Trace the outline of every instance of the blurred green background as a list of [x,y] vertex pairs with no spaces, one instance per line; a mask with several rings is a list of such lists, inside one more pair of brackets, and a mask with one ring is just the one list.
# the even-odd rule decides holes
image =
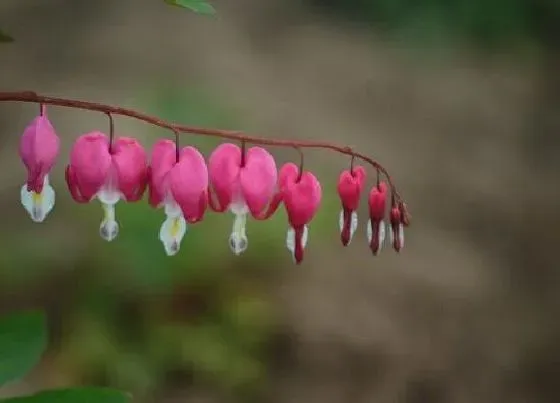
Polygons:
[[[83,384],[108,385],[131,391],[138,402],[414,402],[559,402],[555,380],[560,360],[558,316],[560,280],[556,256],[560,160],[560,3],[553,0],[529,1],[265,0],[214,1],[217,17],[203,17],[154,1],[93,2],[5,0],[0,5],[0,27],[17,40],[0,48],[0,90],[24,90],[125,106],[183,124],[243,130],[267,136],[331,141],[352,146],[380,160],[394,176],[414,215],[404,251],[399,257],[387,248],[379,257],[370,256],[365,239],[366,207],[360,207],[360,229],[348,249],[339,244],[336,175],[350,163],[347,158],[324,152],[306,152],[306,166],[321,178],[324,197],[320,212],[312,223],[304,265],[294,266],[285,245],[287,222],[283,208],[268,222],[248,221],[249,250],[238,258],[227,247],[233,216],[209,212],[202,223],[190,226],[178,256],[168,259],[157,237],[164,213],[150,208],[146,201],[116,207],[122,233],[109,245],[99,238],[100,205],[74,205],[66,191],[63,172],[71,142],[79,133],[108,127],[104,115],[60,108],[50,108],[50,117],[63,141],[63,154],[51,177],[57,191],[57,207],[42,226],[33,224],[19,204],[19,188],[26,177],[16,152],[18,136],[36,111],[35,105],[0,104],[1,151],[0,312],[39,306],[49,314],[51,346],[41,366],[26,381],[1,391],[8,395],[53,386]],[[137,136],[148,149],[157,138],[173,134],[123,118],[116,119],[117,134]],[[185,135],[182,143],[196,145],[207,157],[219,140]],[[274,149],[278,165],[299,158],[294,150]]]

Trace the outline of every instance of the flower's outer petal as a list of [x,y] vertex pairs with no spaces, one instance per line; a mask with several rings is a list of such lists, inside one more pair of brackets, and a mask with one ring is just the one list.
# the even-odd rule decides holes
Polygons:
[[259,147],[252,147],[247,150],[245,161],[245,166],[241,168],[239,177],[242,195],[252,215],[256,216],[260,215],[272,199],[277,183],[278,174],[276,164],[272,155],[266,149]]
[[48,179],[48,175],[46,175],[43,180],[42,189],[42,193],[37,193],[31,189],[31,191],[27,190],[27,184],[24,184],[21,189],[21,202],[24,207],[34,222],[43,222],[55,205],[55,194],[54,189],[50,185]]
[[26,167],[28,172],[27,185],[27,190],[41,193],[45,175],[49,173],[55,163],[57,157],[59,152],[60,141],[52,125],[45,114],[41,116],[38,116],[26,127],[20,140],[19,151],[20,158]]
[[179,162],[173,168],[169,174],[169,181],[170,191],[173,198],[180,207],[185,218],[188,222],[200,220],[204,214],[207,206],[207,200],[206,193],[208,186],[208,170],[203,156],[195,147],[186,147],[182,149]]
[[161,139],[154,144],[151,155],[151,163],[149,169],[149,202],[152,207],[157,208],[164,202],[168,189],[168,182],[167,178],[168,174],[175,164],[176,162],[176,143],[167,139]]
[[79,192],[85,200],[90,201],[107,181],[112,167],[112,160],[108,148],[109,144],[107,136],[101,132],[95,131],[81,136],[77,139],[72,148],[70,156],[70,165],[75,185]]
[[392,245],[395,251],[400,252],[404,245],[404,226],[402,220],[401,210],[396,206],[391,208],[390,216],[391,230],[390,238]]
[[380,221],[384,219],[386,207],[387,189],[385,182],[380,182],[378,185],[373,187],[370,192],[368,200],[369,207],[369,211],[370,219],[374,221]]
[[218,199],[218,211],[223,211],[227,208],[239,191],[239,178],[241,159],[241,150],[237,145],[230,143],[225,143],[220,145],[214,150],[210,156],[208,165],[209,177],[210,181]]
[[145,150],[142,146],[136,139],[128,137],[120,137],[114,142],[112,158],[116,173],[118,189],[124,196],[125,200],[129,202],[137,201],[141,199],[147,184],[147,159]]
[[294,178],[289,178],[284,185],[284,203],[290,223],[294,228],[304,225],[311,221],[318,209],[321,201],[322,194],[321,185],[315,176],[309,172],[303,172],[298,183],[297,176],[295,181],[289,182]]
[[81,203],[86,203],[90,200],[85,199],[81,194],[79,189],[77,183],[72,167],[68,165],[65,170],[65,177],[68,188],[72,197],[76,202]]
[[279,172],[278,185],[278,189],[283,190],[287,183],[295,182],[299,174],[299,170],[298,166],[293,163],[289,162],[284,164],[281,168]]
[[352,211],[358,209],[361,195],[365,179],[365,171],[363,167],[357,165],[352,172],[345,170],[340,174],[337,186],[337,190],[342,204],[344,208]]
[[187,225],[185,219],[180,213],[176,215],[168,215],[166,219],[160,228],[159,239],[163,243],[165,251],[168,256],[176,255],[180,249],[181,242],[187,231]]

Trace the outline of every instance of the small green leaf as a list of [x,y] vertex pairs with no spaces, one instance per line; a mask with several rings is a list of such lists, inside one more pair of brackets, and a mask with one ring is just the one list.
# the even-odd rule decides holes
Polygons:
[[197,13],[207,15],[213,15],[217,12],[212,5],[205,0],[165,0],[166,3],[172,5],[180,7],[187,8]]
[[4,32],[5,31],[0,30],[0,43],[9,43],[14,41],[13,37],[12,37]]
[[45,316],[39,312],[26,312],[24,313],[18,313],[0,318],[0,385],[20,378],[27,374],[38,362],[46,347],[47,336]]
[[123,392],[116,390],[101,388],[86,388],[61,389],[45,391],[32,395],[4,399],[0,399],[0,403],[127,403],[131,401],[131,396]]

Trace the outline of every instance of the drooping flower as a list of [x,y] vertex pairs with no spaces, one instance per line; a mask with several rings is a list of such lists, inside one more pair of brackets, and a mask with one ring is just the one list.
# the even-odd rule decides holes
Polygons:
[[107,241],[115,239],[119,231],[119,225],[115,218],[115,206],[120,199],[130,202],[136,202],[142,198],[147,182],[147,167],[146,154],[141,144],[135,139],[128,137],[117,138],[111,146],[108,136],[101,132],[95,131],[83,135],[78,138],[72,147],[69,164],[66,169],[66,181],[70,192],[74,200],[80,203],[88,203],[95,197],[101,202],[104,213],[104,217],[100,225],[100,236]]
[[386,211],[387,185],[383,182],[380,182],[371,189],[368,200],[369,206],[369,212],[370,218],[367,227],[367,237],[370,248],[374,255],[377,255],[381,249],[385,238],[385,232],[386,232],[384,219]]
[[341,234],[341,242],[345,247],[349,244],[358,226],[358,218],[356,210],[358,209],[361,195],[363,188],[366,176],[364,167],[357,166],[350,170],[345,170],[340,174],[338,182],[337,189],[342,205],[339,218],[339,226]]
[[149,169],[149,202],[152,207],[157,208],[164,207],[166,218],[160,229],[159,237],[168,256],[174,255],[178,253],[182,239],[187,231],[187,222],[195,223],[203,219],[207,207],[208,171],[203,155],[195,148],[190,146],[182,148],[177,161],[177,150],[175,142],[165,139],[157,141],[152,150],[151,165]]
[[217,197],[216,203],[209,193],[209,200],[211,209],[217,212],[222,212],[228,209],[235,215],[232,231],[229,238],[229,244],[232,251],[238,256],[248,248],[248,239],[246,233],[246,218],[249,213],[255,218],[261,219],[274,194],[277,180],[277,168],[273,157],[266,149],[259,147],[250,147],[243,156],[242,150],[236,144],[224,143],[217,147],[210,156],[208,166],[210,181]]
[[390,232],[391,243],[395,251],[400,252],[404,245],[404,227],[403,212],[398,205],[394,204],[391,209],[390,213],[391,233]]
[[47,116],[44,106],[42,106],[40,115],[35,118],[25,129],[21,138],[19,146],[19,154],[21,159],[27,170],[27,180],[20,190],[21,203],[34,222],[43,222],[48,214],[53,209],[55,202],[55,191],[49,183],[49,173],[54,165],[59,152],[59,138],[54,129]]
[[294,163],[287,163],[281,168],[279,176],[279,189],[288,217],[290,227],[287,233],[287,237],[286,244],[296,263],[301,263],[308,238],[308,225],[315,215],[319,207],[322,196],[322,191],[320,183],[312,173],[307,171],[301,171]]

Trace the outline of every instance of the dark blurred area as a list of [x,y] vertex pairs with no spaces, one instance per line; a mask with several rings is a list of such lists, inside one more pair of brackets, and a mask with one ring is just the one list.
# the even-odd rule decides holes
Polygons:
[[[36,105],[0,104],[0,202],[2,217],[0,268],[0,312],[43,306],[50,316],[51,347],[41,366],[25,381],[1,392],[8,395],[54,386],[84,384],[107,385],[132,391],[137,402],[404,403],[559,403],[557,380],[560,369],[560,269],[554,249],[560,245],[560,158],[560,3],[555,0],[343,0],[216,0],[217,17],[205,17],[151,0],[137,1],[3,0],[0,4],[0,27],[17,40],[0,48],[1,90],[33,90],[39,93],[120,105],[186,124],[243,130],[279,138],[319,139],[347,144],[380,160],[394,176],[414,218],[400,256],[387,249],[378,257],[371,256],[365,239],[366,207],[360,206],[360,229],[348,249],[339,245],[336,179],[349,159],[326,152],[307,152],[305,165],[318,174],[324,188],[324,204],[312,224],[304,265],[294,266],[285,247],[286,216],[282,210],[271,221],[248,223],[249,251],[237,258],[227,248],[232,215],[209,214],[203,223],[191,227],[178,257],[167,258],[157,236],[164,215],[144,202],[116,207],[122,234],[110,245],[97,236],[101,210],[97,203],[75,206],[65,189],[64,168],[71,143],[82,132],[108,129],[106,116],[91,112],[51,107],[49,115],[63,141],[63,155],[52,175],[58,204],[44,224],[33,224],[19,203],[19,189],[26,175],[16,153],[19,134],[37,112]],[[117,134],[137,136],[148,147],[169,132],[119,117],[116,121]],[[207,157],[218,141],[194,136],[184,140],[199,147]],[[273,149],[278,163],[299,158],[293,150]]]

